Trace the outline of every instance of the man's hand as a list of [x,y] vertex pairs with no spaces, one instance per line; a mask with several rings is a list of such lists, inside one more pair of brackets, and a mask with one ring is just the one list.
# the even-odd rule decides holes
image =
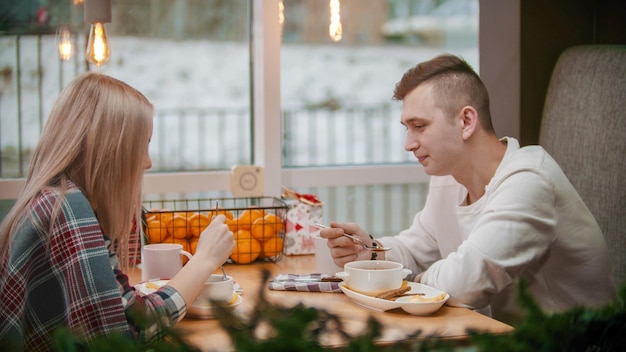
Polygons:
[[371,259],[371,251],[367,250],[359,243],[347,237],[342,236],[344,233],[351,234],[362,240],[367,244],[371,245],[372,241],[368,234],[358,224],[352,223],[342,223],[330,222],[330,229],[321,229],[320,236],[328,239],[327,244],[336,265],[342,267],[346,263],[359,260],[367,260]]

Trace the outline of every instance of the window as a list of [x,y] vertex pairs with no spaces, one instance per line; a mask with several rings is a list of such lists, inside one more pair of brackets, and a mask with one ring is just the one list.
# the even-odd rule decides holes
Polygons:
[[250,82],[248,32],[248,0],[212,1],[201,0],[189,1],[166,0],[162,1],[114,1],[111,42],[111,46],[118,47],[110,63],[101,67],[100,71],[125,81],[142,91],[155,104],[155,117],[154,132],[150,150],[153,163],[150,173],[178,171],[200,171],[229,169],[232,165],[251,162],[250,115]]
[[[174,0],[156,1],[145,0],[133,2],[112,1],[112,22],[105,24],[112,53],[110,62],[99,67],[84,62],[85,35],[88,27],[82,20],[82,3],[44,1],[42,6],[57,15],[45,24],[12,25],[13,33],[2,35],[0,45],[3,49],[0,64],[3,72],[0,141],[4,152],[0,172],[2,177],[22,177],[29,159],[30,153],[37,141],[37,137],[60,90],[76,75],[87,70],[98,71],[122,80],[139,89],[155,105],[155,123],[151,154],[154,166],[149,172],[191,171],[229,169],[233,164],[251,163],[250,82],[248,32],[248,0],[214,1],[199,0],[182,2]],[[56,53],[57,31],[63,25],[72,30],[73,54],[70,61],[61,61]],[[15,11],[22,10],[24,6],[15,5]]]
[[[145,179],[146,195],[172,199],[227,195],[230,188],[230,169],[233,165],[254,163],[266,166],[267,195],[278,195],[283,184],[300,192],[317,193],[325,202],[325,220],[349,220],[366,224],[373,233],[393,232],[406,227],[425,199],[427,178],[410,153],[403,151],[404,131],[398,120],[400,104],[391,100],[394,85],[406,69],[443,51],[462,55],[478,69],[477,0],[339,0],[343,39],[336,43],[328,37],[329,11],[327,0],[283,0],[285,20],[281,29],[278,23],[278,0],[161,0],[113,1],[113,20],[107,26],[112,53],[111,62],[99,68],[89,67],[121,79],[140,89],[155,105],[155,132],[151,148],[154,166]],[[81,5],[49,0],[43,2],[52,16],[43,26],[33,23],[0,34],[0,90],[0,152],[0,199],[16,197],[23,171],[51,106],[63,86],[75,75],[88,69],[82,56],[86,26],[82,21]],[[75,45],[73,60],[60,62],[56,53],[56,27],[69,23]],[[430,38],[413,26],[426,16],[439,27]],[[462,16],[463,20],[446,21],[447,16]],[[461,22],[465,27],[460,31],[455,26]],[[262,23],[267,17],[277,22]]]
[[445,52],[461,55],[478,69],[478,0],[425,1],[421,0],[343,0],[339,2],[342,33],[341,41],[333,41],[328,34],[330,17],[328,1],[285,0],[280,64],[281,68],[281,101],[283,117],[283,166],[291,185],[300,193],[315,193],[325,202],[324,221],[356,221],[376,235],[395,233],[409,226],[415,212],[423,207],[427,190],[427,178],[412,155],[404,150],[404,129],[399,122],[401,103],[392,101],[393,89],[406,70],[418,63]]

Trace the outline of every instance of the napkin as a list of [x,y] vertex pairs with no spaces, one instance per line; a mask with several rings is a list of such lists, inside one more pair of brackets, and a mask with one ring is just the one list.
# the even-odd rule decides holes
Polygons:
[[296,291],[307,292],[325,292],[340,293],[342,292],[339,286],[340,282],[328,281],[322,281],[323,278],[331,278],[332,276],[327,274],[314,273],[310,274],[301,275],[293,274],[279,274],[269,282],[269,289],[274,290]]

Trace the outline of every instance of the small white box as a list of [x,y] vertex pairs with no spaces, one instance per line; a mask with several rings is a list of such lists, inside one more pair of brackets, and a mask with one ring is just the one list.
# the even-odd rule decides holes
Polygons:
[[260,197],[264,195],[264,169],[262,166],[250,165],[237,165],[232,168],[231,181],[231,192],[236,197]]

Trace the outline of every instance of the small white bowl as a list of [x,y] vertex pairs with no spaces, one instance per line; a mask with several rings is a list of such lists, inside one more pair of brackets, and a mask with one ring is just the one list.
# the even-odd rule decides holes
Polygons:
[[[450,297],[448,293],[445,293],[445,298],[435,301],[426,302],[416,301],[411,301],[412,296],[407,296],[396,299],[396,302],[400,303],[400,307],[405,311],[410,314],[415,315],[429,315],[441,308],[446,302]],[[439,291],[434,293],[426,293],[424,298],[435,297],[444,292],[443,291]],[[424,285],[420,287],[420,291],[425,291],[427,288],[434,291],[437,289],[427,287]]]
[[376,260],[365,260],[363,261],[356,261],[350,262],[344,265],[344,271],[334,274],[344,281],[349,289],[368,295],[372,296],[385,291],[400,288],[405,277],[411,273],[411,270],[403,268],[402,264],[397,262]]
[[201,290],[195,299],[194,304],[204,305],[211,300],[225,302],[229,302],[233,296],[234,290],[234,280],[228,275],[224,281],[222,274],[212,274],[205,282]]

